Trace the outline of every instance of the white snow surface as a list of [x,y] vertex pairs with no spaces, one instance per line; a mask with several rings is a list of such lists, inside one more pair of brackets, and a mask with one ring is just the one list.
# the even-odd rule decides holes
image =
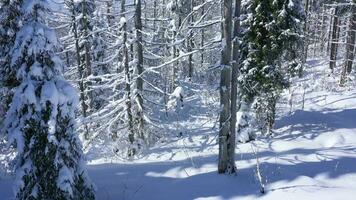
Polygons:
[[[338,88],[330,90],[325,82],[332,78],[326,75],[327,63],[319,60],[309,60],[310,65],[304,78],[293,85],[294,97],[291,113],[288,98],[291,94],[285,93],[278,106],[278,115],[273,138],[260,138],[252,143],[238,144],[236,151],[236,163],[238,170],[236,176],[222,175],[217,174],[217,158],[218,150],[217,141],[218,125],[217,121],[218,99],[218,91],[203,90],[199,85],[185,89],[185,105],[180,114],[178,122],[171,123],[182,135],[173,135],[150,149],[138,159],[128,161],[116,156],[104,156],[109,152],[97,152],[99,147],[89,151],[87,155],[89,159],[89,175],[97,187],[97,199],[102,200],[232,200],[242,199],[247,200],[253,199],[270,200],[311,200],[315,199],[330,200],[354,200],[356,193],[356,90],[351,88],[344,89]],[[13,177],[2,177],[0,181],[0,189],[1,199],[5,200],[13,197],[12,191]],[[255,176],[256,166],[256,156],[253,151],[257,153],[265,189],[265,194],[259,194],[259,183]],[[303,87],[306,85],[304,110],[302,108]],[[110,148],[102,146],[103,151]]]

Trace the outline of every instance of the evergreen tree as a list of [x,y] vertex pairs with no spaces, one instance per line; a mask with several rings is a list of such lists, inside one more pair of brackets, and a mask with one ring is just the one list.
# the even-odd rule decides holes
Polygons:
[[16,69],[17,73],[16,80],[20,83],[15,92],[12,103],[6,118],[6,130],[10,139],[15,145],[18,151],[18,158],[16,166],[17,182],[16,199],[95,199],[93,188],[87,177],[80,142],[75,133],[75,126],[74,113],[77,102],[76,93],[73,87],[64,80],[61,73],[62,67],[60,59],[56,56],[54,51],[57,47],[57,39],[54,31],[47,26],[45,21],[46,15],[52,8],[50,2],[45,0],[30,0],[20,3],[22,17],[17,20],[22,22],[22,26],[16,33],[16,39],[11,54],[11,69]]
[[[300,67],[300,65],[297,48],[301,46],[302,28],[301,24],[304,19],[303,10],[302,12],[300,0],[257,0],[245,2],[244,7],[244,13],[242,23],[243,28],[241,50],[241,67],[239,79],[240,88],[241,104],[240,110],[242,113],[240,122],[237,129],[239,140],[245,142],[255,138],[258,131],[269,134],[275,120],[276,104],[282,90],[288,87],[289,83],[289,75],[294,71]],[[252,130],[251,126],[258,127],[259,130]],[[287,64],[281,62],[287,58]]]
[[5,115],[12,97],[12,88],[18,85],[16,78],[16,70],[12,70],[10,67],[11,60],[10,55],[10,50],[13,46],[16,34],[19,28],[18,17],[20,16],[19,5],[22,1],[18,1],[2,0],[0,3],[0,132],[2,132],[3,122]]
[[303,58],[302,60],[303,53],[301,49],[303,48],[303,29],[306,18],[303,6],[301,0],[278,0],[273,2],[276,9],[275,16],[276,22],[274,26],[274,31],[277,36],[275,42],[279,49],[282,56],[280,57],[278,62],[283,66],[285,71],[291,76],[297,75],[301,76],[302,74]]

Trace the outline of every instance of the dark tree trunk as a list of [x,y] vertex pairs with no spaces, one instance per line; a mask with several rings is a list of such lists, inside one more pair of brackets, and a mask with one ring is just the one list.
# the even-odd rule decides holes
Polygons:
[[142,29],[141,4],[141,0],[138,0],[134,2],[136,2],[135,9],[135,19],[136,39],[136,43],[137,63],[136,67],[137,73],[136,86],[137,92],[136,96],[138,105],[137,112],[138,132],[138,136],[142,139],[144,139],[143,128],[144,128],[143,109],[143,80],[141,76],[142,76],[143,70],[143,46]]
[[[347,35],[346,54],[345,62],[343,68],[340,83],[340,85],[344,85],[347,80],[347,76],[351,73],[353,65],[354,55],[355,57],[356,28],[356,5],[354,4],[353,3],[352,8],[352,14],[349,20],[348,31]],[[356,3],[356,0],[353,2]]]
[[333,24],[331,41],[330,48],[330,60],[329,67],[331,71],[331,73],[333,73],[336,66],[337,53],[338,49],[339,33],[340,26],[339,28],[340,21],[338,15],[338,7],[335,7],[333,19]]
[[219,154],[218,173],[226,173],[227,171],[229,160],[228,156],[229,152],[228,148],[229,144],[230,136],[230,121],[231,109],[230,105],[231,79],[231,53],[232,47],[231,43],[232,21],[232,0],[223,0],[223,14],[224,18],[222,23],[223,39],[224,42],[221,59],[221,69],[220,92],[220,103],[221,107],[220,116],[219,147]]

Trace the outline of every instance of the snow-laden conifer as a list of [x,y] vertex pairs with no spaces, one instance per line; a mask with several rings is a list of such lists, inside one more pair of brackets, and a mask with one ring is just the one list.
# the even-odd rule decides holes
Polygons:
[[16,79],[20,83],[15,92],[12,103],[6,118],[6,130],[11,142],[15,144],[18,152],[18,158],[16,166],[16,199],[95,199],[93,187],[89,181],[86,173],[80,141],[75,133],[74,111],[78,102],[76,92],[72,86],[63,78],[61,61],[54,52],[57,47],[57,39],[53,30],[47,26],[45,20],[48,13],[56,4],[52,1],[42,0],[29,0],[19,3],[21,16],[18,20],[21,21],[22,26],[16,33],[16,39],[11,52],[11,69],[16,70]]
[[3,122],[5,115],[12,97],[12,88],[16,86],[18,83],[15,77],[17,71],[10,69],[10,51],[14,43],[15,37],[20,25],[18,23],[18,19],[20,15],[19,5],[22,1],[1,0],[0,3],[0,132],[2,132]]

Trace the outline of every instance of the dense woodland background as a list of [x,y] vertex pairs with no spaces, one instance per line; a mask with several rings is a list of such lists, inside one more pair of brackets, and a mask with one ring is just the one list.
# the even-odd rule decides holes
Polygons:
[[[331,93],[337,91],[341,95],[353,90],[355,83],[354,77],[356,36],[356,0],[350,0],[140,0],[1,0],[0,5],[0,155],[1,173],[10,175],[16,171],[19,182],[16,198],[25,199],[32,197],[39,199],[94,199],[94,190],[87,176],[84,164],[84,153],[89,160],[102,159],[114,159],[129,163],[160,152],[165,155],[164,145],[204,131],[206,124],[213,127],[206,130],[214,133],[211,142],[218,145],[218,173],[239,174],[235,159],[237,146],[251,142],[276,137],[275,122],[281,109],[293,114],[297,98],[300,111],[305,109],[306,95],[314,83]],[[263,194],[265,189],[257,155],[256,176]],[[310,71],[315,64],[312,59],[325,61],[322,73]],[[309,83],[302,81],[311,76]]]

